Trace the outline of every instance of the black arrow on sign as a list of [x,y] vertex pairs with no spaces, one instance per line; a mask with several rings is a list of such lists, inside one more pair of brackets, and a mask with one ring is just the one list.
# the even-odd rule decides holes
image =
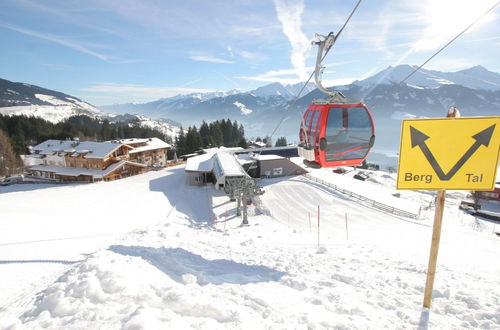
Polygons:
[[429,149],[425,142],[430,137],[410,125],[410,132],[412,148],[419,146],[421,149],[424,155],[438,176],[443,181],[447,181],[451,179],[466,162],[480,147],[482,145],[488,147],[496,125],[495,124],[472,136],[472,138],[476,140],[474,143],[465,153],[447,174],[444,173],[433,154]]
[[445,178],[446,176],[432,153],[429,149],[425,142],[429,137],[415,128],[410,125],[410,131],[412,148],[419,146],[423,153],[438,176],[442,180],[446,180]]

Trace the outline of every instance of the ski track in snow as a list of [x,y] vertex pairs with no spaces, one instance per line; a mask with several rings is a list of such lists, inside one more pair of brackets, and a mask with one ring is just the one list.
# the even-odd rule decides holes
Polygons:
[[[497,253],[500,242],[486,222],[478,231],[473,217],[461,213],[457,216],[457,201],[464,196],[459,192],[450,194],[446,211],[431,314],[424,314],[421,308],[426,275],[433,209],[425,211],[420,221],[401,218],[371,208],[307,180],[297,177],[260,181],[266,191],[250,208],[249,226],[241,227],[233,205],[223,193],[211,187],[188,187],[182,166],[107,183],[59,186],[0,194],[0,210],[12,220],[0,219],[4,245],[0,245],[0,259],[24,258],[26,263],[0,263],[2,278],[16,277],[27,271],[36,272],[11,291],[11,298],[0,294],[0,329],[359,329],[427,329],[500,328],[500,295],[498,291],[500,267]],[[372,192],[394,181],[393,176],[380,172],[373,182],[364,186]],[[404,192],[400,198],[425,203],[433,196],[416,192]],[[317,247],[317,208],[320,204],[320,248]],[[57,263],[28,263],[36,258]],[[67,237],[56,237],[48,227]],[[345,226],[346,213],[349,229],[347,240]],[[30,209],[22,209],[19,205],[30,205]]]

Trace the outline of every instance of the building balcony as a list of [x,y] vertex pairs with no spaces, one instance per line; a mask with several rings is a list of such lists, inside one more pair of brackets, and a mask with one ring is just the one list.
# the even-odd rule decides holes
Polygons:
[[114,162],[118,162],[124,160],[129,160],[129,156],[127,155],[121,155],[119,156],[113,156],[109,159]]

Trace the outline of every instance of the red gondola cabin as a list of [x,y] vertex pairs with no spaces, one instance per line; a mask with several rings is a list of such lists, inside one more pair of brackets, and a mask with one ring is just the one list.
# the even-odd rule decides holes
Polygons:
[[299,155],[305,158],[307,161],[317,163],[320,167],[343,166],[355,166],[361,164],[366,157],[374,142],[375,136],[373,119],[370,113],[364,104],[353,101],[348,103],[340,102],[317,101],[310,105],[304,115],[299,135],[300,139],[299,151]]

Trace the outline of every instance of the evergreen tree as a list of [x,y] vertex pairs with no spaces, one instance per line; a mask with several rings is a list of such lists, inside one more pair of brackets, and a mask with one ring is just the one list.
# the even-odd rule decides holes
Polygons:
[[203,121],[201,126],[200,127],[199,131],[202,141],[202,146],[205,147],[209,146],[211,144],[210,141],[210,129],[208,124],[204,121]]
[[243,137],[241,138],[240,139],[237,146],[245,149],[248,148],[248,144],[245,138]]
[[215,123],[211,123],[210,126],[210,134],[213,139],[213,145],[217,147],[221,146],[224,142],[223,133],[221,127],[221,126],[217,120]]
[[242,136],[240,136],[240,134],[237,121],[234,121],[231,128],[232,141],[231,144],[233,146],[238,146],[239,143]]
[[267,136],[261,141],[264,142],[266,145],[266,147],[272,147],[272,141],[271,137]]
[[186,135],[186,144],[185,142],[186,148],[186,153],[192,153],[198,150],[202,147],[202,141],[201,136],[198,131],[195,125],[191,128],[190,126]]
[[283,146],[287,146],[287,142],[286,137],[281,137],[277,139],[275,146],[278,147]]
[[185,139],[185,135],[183,129],[181,125],[179,134],[176,138],[176,143],[175,143],[178,154],[179,155],[187,154],[187,152],[185,152],[186,148],[185,143],[186,145]]
[[[136,120],[129,123],[121,122],[113,123],[108,120],[100,120],[83,115],[71,117],[64,121],[55,124],[37,117],[17,116],[4,116],[0,114],[0,127],[10,139],[13,152],[18,155],[28,153],[27,146],[38,144],[49,139],[65,140],[78,137],[83,141],[87,140],[94,141],[103,141],[128,138],[144,138],[157,137],[171,144],[172,139],[158,131],[140,126],[140,122]],[[199,130],[192,126],[187,132],[182,130],[175,140],[175,147],[179,156],[211,145],[218,147],[223,145],[228,147],[241,146],[246,146],[243,126],[228,119],[224,119],[209,123],[203,122]],[[185,145],[188,141],[189,146]]]

